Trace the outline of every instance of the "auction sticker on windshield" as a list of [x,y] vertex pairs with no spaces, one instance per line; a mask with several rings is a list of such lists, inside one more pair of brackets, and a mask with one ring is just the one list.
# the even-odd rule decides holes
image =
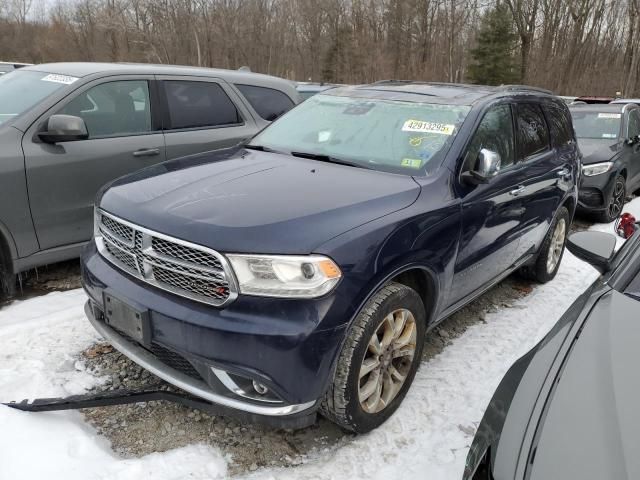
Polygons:
[[621,118],[621,114],[619,113],[599,113],[598,116],[598,118],[602,118],[617,119]]
[[403,124],[402,131],[410,132],[433,133],[435,134],[452,135],[456,125],[430,122],[423,121],[410,119]]
[[73,83],[79,79],[71,76],[56,74],[49,74],[44,77],[40,80],[44,81],[69,85]]

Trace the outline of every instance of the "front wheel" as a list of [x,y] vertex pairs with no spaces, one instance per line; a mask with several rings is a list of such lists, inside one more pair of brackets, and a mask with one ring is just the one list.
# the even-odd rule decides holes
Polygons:
[[525,277],[538,281],[540,283],[546,283],[553,279],[557,273],[564,253],[566,238],[568,233],[570,217],[566,207],[560,207],[542,245],[535,261],[532,265],[524,267],[522,271]]
[[396,283],[389,283],[378,291],[368,302],[356,318],[348,333],[337,363],[336,371],[321,405],[321,411],[324,416],[345,429],[359,433],[365,433],[377,427],[387,420],[400,405],[413,380],[421,359],[425,332],[426,314],[423,302],[417,292],[408,286]]
[[626,181],[623,175],[618,175],[615,180],[613,189],[607,202],[608,205],[606,210],[598,213],[597,220],[603,223],[610,223],[616,220],[622,212],[626,198]]

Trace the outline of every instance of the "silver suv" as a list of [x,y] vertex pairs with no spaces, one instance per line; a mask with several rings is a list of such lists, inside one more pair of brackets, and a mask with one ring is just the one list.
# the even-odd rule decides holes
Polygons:
[[283,79],[247,72],[185,67],[125,64],[61,63],[30,66],[0,76],[0,283],[6,293],[14,287],[14,274],[37,266],[77,257],[82,247],[92,236],[94,197],[101,186],[120,176],[165,160],[233,146],[250,138],[270,122],[298,103],[298,95],[292,83]]

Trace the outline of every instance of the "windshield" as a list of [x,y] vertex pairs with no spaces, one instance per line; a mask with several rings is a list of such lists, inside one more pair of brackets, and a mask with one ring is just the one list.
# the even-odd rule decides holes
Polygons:
[[373,169],[410,175],[425,174],[435,168],[448,149],[459,128],[471,107],[415,103],[362,98],[344,97],[318,94],[312,97],[279,119],[252,140],[250,144],[280,151],[305,153],[311,155],[325,156]]
[[51,74],[42,72],[18,70],[0,76],[0,124],[5,122],[29,109],[46,97],[77,79],[73,77]]
[[621,117],[621,113],[597,112],[592,112],[576,111],[571,111],[573,123],[577,138],[594,139],[610,139],[614,140],[618,138],[620,131]]

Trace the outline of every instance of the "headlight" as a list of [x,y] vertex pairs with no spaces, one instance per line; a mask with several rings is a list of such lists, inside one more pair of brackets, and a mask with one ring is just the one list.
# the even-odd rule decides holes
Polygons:
[[601,163],[587,165],[583,165],[582,169],[582,173],[586,176],[593,176],[602,174],[610,171],[613,166],[613,162],[605,162]]
[[340,269],[331,259],[318,255],[303,256],[267,255],[250,255],[232,254],[227,256],[235,272],[241,293],[248,295],[293,298],[314,298],[324,295],[333,289],[342,276]]

